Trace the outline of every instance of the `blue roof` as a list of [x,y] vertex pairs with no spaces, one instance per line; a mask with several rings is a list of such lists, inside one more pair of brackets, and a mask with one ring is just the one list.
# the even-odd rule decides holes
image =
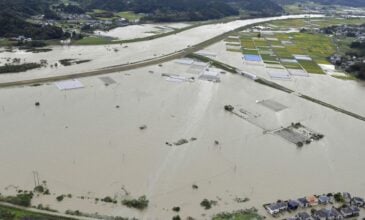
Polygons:
[[247,61],[261,62],[262,60],[261,56],[259,55],[248,54],[244,54],[244,59]]

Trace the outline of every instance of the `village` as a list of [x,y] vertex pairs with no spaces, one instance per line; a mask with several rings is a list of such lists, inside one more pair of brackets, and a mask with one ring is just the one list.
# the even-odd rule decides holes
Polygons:
[[312,195],[295,199],[286,200],[286,201],[279,200],[276,202],[264,205],[264,207],[271,216],[277,218],[284,214],[292,216],[284,219],[289,220],[338,220],[340,219],[357,217],[360,215],[361,209],[365,209],[365,202],[363,198],[355,196],[352,197],[350,193],[345,192],[343,193],[331,193],[320,195]]

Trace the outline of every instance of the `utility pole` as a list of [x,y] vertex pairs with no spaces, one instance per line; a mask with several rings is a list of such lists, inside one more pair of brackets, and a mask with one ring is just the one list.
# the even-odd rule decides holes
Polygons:
[[40,185],[39,180],[39,175],[38,171],[32,171],[33,175],[34,184],[35,186],[33,187],[37,187],[36,186]]

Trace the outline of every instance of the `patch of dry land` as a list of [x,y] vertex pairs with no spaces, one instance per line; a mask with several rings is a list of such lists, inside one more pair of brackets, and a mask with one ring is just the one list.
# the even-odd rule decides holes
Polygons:
[[[183,220],[190,216],[196,219],[210,219],[216,213],[256,207],[262,215],[267,214],[261,205],[281,199],[298,198],[307,195],[346,191],[361,197],[365,196],[365,176],[363,170],[365,150],[365,122],[290,94],[259,84],[238,74],[233,74],[212,68],[211,73],[219,73],[220,83],[199,79],[198,69],[204,70],[206,64],[198,63],[190,64],[191,60],[175,60],[164,64],[105,75],[101,81],[100,76],[78,79],[84,88],[62,91],[53,83],[34,86],[3,88],[0,93],[0,175],[0,194],[13,195],[16,190],[31,190],[35,187],[34,178],[44,181],[51,195],[34,195],[32,206],[42,204],[63,213],[67,210],[78,210],[84,213],[97,213],[110,216],[135,217],[139,219],[169,219],[178,214],[171,209],[180,206],[179,214]],[[365,116],[365,103],[361,100],[365,87],[356,81],[342,81],[327,75],[312,75],[288,81],[274,81],[295,90]],[[65,73],[110,65],[126,58],[136,59],[137,55],[120,53],[117,57],[114,52],[101,52],[107,49],[99,47],[84,47],[56,48],[51,53],[59,59],[69,56],[71,51],[76,57],[80,49],[94,61],[53,71],[44,69],[18,74],[1,75],[2,81]],[[299,122],[306,127],[323,134],[324,138],[301,148],[270,132],[289,125]],[[244,64],[237,52],[227,52],[223,41],[205,49],[203,53],[217,53],[216,59],[246,71],[253,72],[264,78],[270,79],[262,66]],[[149,201],[148,207],[141,211],[121,204],[124,199],[138,198],[144,194]],[[228,104],[253,116],[256,120],[245,120],[223,109]],[[210,209],[205,209],[199,204],[205,199],[216,201]],[[277,112],[262,104],[262,100],[271,100],[271,106],[282,107]],[[185,36],[191,45],[200,36],[197,31],[194,37]],[[38,59],[46,54],[27,55],[26,59]],[[104,202],[100,200],[108,196],[117,203]],[[56,196],[69,194],[61,201],[57,201]],[[206,35],[213,35],[217,31],[208,29]],[[88,50],[97,50],[89,55]],[[181,46],[183,40],[175,43]],[[250,201],[238,202],[244,198]],[[217,26],[230,30],[223,25]]]

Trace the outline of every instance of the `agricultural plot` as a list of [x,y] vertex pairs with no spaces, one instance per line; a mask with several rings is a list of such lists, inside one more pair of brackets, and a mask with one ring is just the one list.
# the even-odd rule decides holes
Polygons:
[[255,44],[253,40],[241,40],[241,45],[246,49],[256,49],[256,48]]
[[316,74],[325,74],[324,72],[316,62],[307,60],[299,60],[299,64],[309,73]]
[[283,20],[270,22],[269,21],[268,26],[275,27],[274,30],[278,29],[301,28],[307,28],[322,27],[326,27],[334,25],[350,24],[359,25],[364,24],[365,20],[364,18],[352,18],[348,19],[340,18],[316,18],[315,20],[311,19],[312,20],[304,19],[293,19]]
[[[332,41],[329,37],[320,34],[298,33],[282,33],[262,34],[260,38],[257,33],[243,33],[241,32],[238,37],[239,42],[233,42],[236,44],[240,43],[241,49],[230,47],[227,46],[227,50],[239,52],[240,50],[244,56],[244,60],[250,61],[250,57],[260,57],[259,61],[255,58],[256,63],[263,61],[269,69],[268,74],[273,78],[290,78],[290,76],[308,76],[308,73],[317,74],[326,74],[318,64],[328,64],[327,58],[337,51]],[[308,21],[300,20],[291,20],[287,21],[277,21],[280,22],[297,22],[296,25],[304,25]],[[277,64],[280,64],[280,70],[268,66]]]

